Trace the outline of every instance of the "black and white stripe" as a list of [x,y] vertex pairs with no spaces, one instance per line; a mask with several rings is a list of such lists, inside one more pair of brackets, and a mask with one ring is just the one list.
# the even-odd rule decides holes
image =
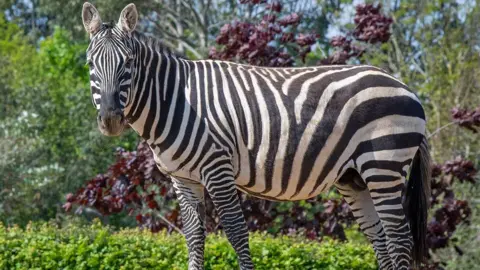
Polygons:
[[[425,113],[417,97],[401,82],[378,68],[367,66],[324,66],[300,68],[266,68],[212,60],[190,61],[174,55],[155,40],[134,32],[129,35],[116,26],[105,25],[92,39],[88,52],[89,61],[94,63],[90,73],[93,99],[98,108],[100,104],[97,100],[110,91],[116,92],[125,116],[133,129],[149,143],[160,169],[172,177],[181,206],[190,257],[189,269],[203,269],[203,257],[205,233],[203,214],[203,187],[209,193],[218,211],[226,234],[238,255],[241,269],[254,269],[248,246],[248,232],[236,192],[236,188],[259,197],[274,200],[300,200],[310,198],[334,186],[344,195],[362,229],[371,241],[382,269],[408,269],[413,258],[416,264],[422,259],[427,201],[429,156],[425,135]],[[410,204],[403,208],[402,199],[407,174],[411,170],[411,179],[408,183],[407,200]],[[412,209],[418,211],[408,224],[405,214],[412,214]],[[131,59],[131,67],[125,64]]]

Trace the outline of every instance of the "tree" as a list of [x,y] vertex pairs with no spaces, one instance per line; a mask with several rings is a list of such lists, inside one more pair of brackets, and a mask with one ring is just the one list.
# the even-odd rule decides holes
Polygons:
[[85,55],[86,43],[72,42],[69,33],[58,28],[54,34],[41,42],[38,49],[29,42],[29,38],[22,33],[17,25],[7,22],[1,16],[0,21],[0,45],[1,49],[0,62],[4,63],[0,72],[2,83],[0,87],[1,95],[7,99],[1,99],[0,130],[0,147],[4,154],[0,160],[0,219],[9,224],[25,225],[29,220],[50,219],[62,214],[61,207],[61,199],[67,191],[76,188],[87,178],[96,172],[103,170],[114,160],[110,153],[119,145],[131,150],[135,145],[128,145],[136,140],[132,133],[118,139],[110,140],[98,133],[96,125],[91,121],[95,116],[95,110],[90,102],[87,71],[85,64]]

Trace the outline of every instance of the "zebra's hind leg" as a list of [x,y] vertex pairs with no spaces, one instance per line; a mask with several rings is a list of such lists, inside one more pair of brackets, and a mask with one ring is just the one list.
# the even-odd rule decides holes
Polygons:
[[389,270],[394,269],[392,261],[387,250],[386,236],[380,219],[376,211],[369,191],[365,183],[356,170],[348,169],[335,185],[337,189],[349,205],[354,217],[360,228],[372,244],[375,252],[380,269],[385,270],[383,269]]
[[413,244],[413,240],[402,203],[402,194],[405,185],[407,172],[403,170],[409,167],[403,162],[377,160],[373,160],[363,164],[361,175],[366,183],[376,211],[380,219],[386,236],[387,248],[389,254],[394,264],[394,269],[410,269]]
[[172,180],[177,197],[179,201],[183,226],[183,231],[187,242],[189,259],[188,268],[190,270],[200,270],[204,269],[204,246],[206,234],[204,222],[205,218],[204,191],[204,187],[199,183],[183,182],[172,177]]

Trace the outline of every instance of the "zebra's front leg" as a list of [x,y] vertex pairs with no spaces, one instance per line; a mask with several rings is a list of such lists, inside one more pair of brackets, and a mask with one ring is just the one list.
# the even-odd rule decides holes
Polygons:
[[233,172],[227,172],[223,171],[208,179],[206,184],[206,188],[215,206],[225,233],[229,241],[236,252],[241,270],[249,270],[254,269],[249,248],[249,238],[248,229],[241,206],[235,183],[234,181]]
[[200,183],[183,182],[179,180],[172,178],[173,184],[180,204],[183,227],[183,232],[184,232],[188,248],[189,259],[188,268],[190,270],[200,270],[204,269],[204,249],[206,232],[204,223],[205,219],[204,188]]

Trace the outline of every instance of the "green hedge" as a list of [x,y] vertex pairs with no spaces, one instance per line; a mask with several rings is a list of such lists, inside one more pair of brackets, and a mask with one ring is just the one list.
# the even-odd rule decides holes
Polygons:
[[[7,228],[0,224],[0,269],[160,269],[187,269],[187,250],[183,236],[176,234],[170,235],[164,232],[154,234],[143,231],[128,229],[115,232],[97,223],[90,226],[69,226],[59,229],[47,224],[30,224],[25,230],[18,227]],[[362,244],[341,243],[330,240],[326,240],[321,243],[302,240],[290,237],[279,237],[275,238],[264,234],[257,233],[251,234],[250,243],[253,259],[257,270],[290,269],[377,269],[374,254],[370,246]],[[236,255],[225,237],[218,235],[209,235],[206,244],[206,269],[224,270],[229,269],[238,269]]]

